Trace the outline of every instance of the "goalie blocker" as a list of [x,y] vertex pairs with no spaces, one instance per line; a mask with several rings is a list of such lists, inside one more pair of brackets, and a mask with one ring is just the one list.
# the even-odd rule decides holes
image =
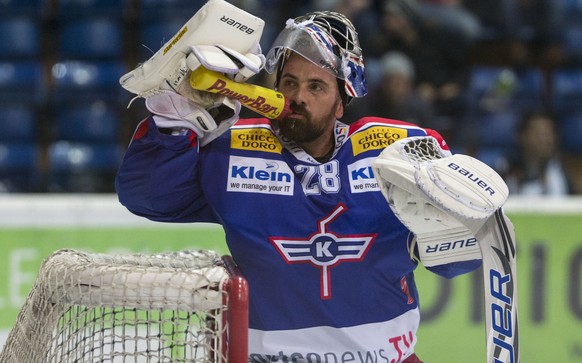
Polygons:
[[263,20],[223,0],[208,0],[181,28],[173,37],[169,40],[148,60],[120,78],[120,85],[130,92],[146,99],[146,107],[155,115],[154,120],[159,128],[170,129],[168,133],[181,134],[190,129],[197,134],[201,146],[206,145],[224,132],[237,120],[241,104],[238,100],[193,89],[188,80],[192,70],[203,68],[217,72],[236,82],[244,82],[261,70],[265,61],[259,45],[264,26]]
[[[510,221],[501,211],[509,193],[507,186],[499,175],[491,168],[477,159],[464,155],[451,155],[440,148],[436,139],[429,137],[414,137],[398,141],[386,148],[372,165],[373,170],[382,192],[395,214],[415,235],[419,247],[420,261],[427,266],[478,258],[482,258],[486,307],[487,363],[519,362],[519,342],[517,308],[517,290],[514,229]],[[437,246],[451,246],[451,240],[460,242],[453,242],[452,248],[441,248]]]
[[120,78],[120,83],[123,88],[137,95],[145,98],[158,93],[164,88],[178,90],[187,78],[189,71],[201,65],[209,69],[232,75],[238,81],[242,81],[258,72],[264,60],[260,52],[259,42],[264,28],[264,20],[246,12],[223,0],[209,0],[200,10],[195,13],[173,37],[169,40],[148,60],[135,69]]

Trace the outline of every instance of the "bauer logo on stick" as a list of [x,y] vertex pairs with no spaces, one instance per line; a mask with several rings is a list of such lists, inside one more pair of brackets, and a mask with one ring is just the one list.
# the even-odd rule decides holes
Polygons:
[[[512,323],[517,318],[513,316],[514,308],[513,304],[514,288],[511,269],[506,266],[507,272],[503,274],[495,269],[489,269],[490,290],[491,298],[492,326],[494,331],[492,341],[493,345],[497,347],[494,351],[496,362],[502,362],[501,358],[504,351],[509,357],[509,362],[512,363],[516,362],[516,356],[514,344],[511,343],[515,337],[514,328],[517,328],[517,324]],[[502,253],[494,249],[494,251],[498,254],[501,261],[505,259]]]

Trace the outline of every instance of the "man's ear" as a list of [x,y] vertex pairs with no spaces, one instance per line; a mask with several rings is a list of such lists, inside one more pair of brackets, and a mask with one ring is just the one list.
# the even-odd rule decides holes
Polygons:
[[342,100],[341,102],[341,98],[338,98],[338,100],[335,114],[335,118],[337,119],[341,119],[344,113],[344,106]]

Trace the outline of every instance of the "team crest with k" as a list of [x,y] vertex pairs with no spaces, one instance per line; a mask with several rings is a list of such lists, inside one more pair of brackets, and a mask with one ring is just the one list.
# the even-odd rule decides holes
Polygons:
[[329,230],[329,225],[342,214],[347,211],[347,207],[340,202],[329,215],[318,221],[317,226],[317,232],[304,239],[300,238],[271,237],[270,241],[276,248],[287,263],[309,263],[319,268],[321,285],[320,284],[321,298],[324,300],[331,299],[332,294],[331,289],[331,268],[332,268],[343,262],[354,262],[361,261],[365,256],[376,237],[376,234],[339,235]]

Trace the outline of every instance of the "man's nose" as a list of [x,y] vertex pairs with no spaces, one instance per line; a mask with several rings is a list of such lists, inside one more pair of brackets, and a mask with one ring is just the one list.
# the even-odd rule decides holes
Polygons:
[[306,103],[307,91],[305,87],[300,86],[291,91],[289,95],[287,95],[292,103],[301,104],[299,105],[304,104]]

